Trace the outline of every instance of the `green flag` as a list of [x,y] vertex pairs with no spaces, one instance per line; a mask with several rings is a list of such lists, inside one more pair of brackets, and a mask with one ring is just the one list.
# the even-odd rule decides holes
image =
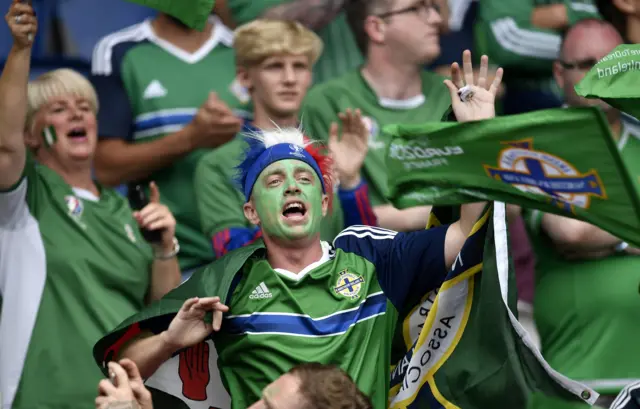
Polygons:
[[128,0],[128,1],[152,8],[164,13],[172,16],[178,19],[191,28],[201,31],[203,30],[215,4],[215,0]]
[[640,119],[640,44],[624,44],[615,48],[612,52],[602,59],[590,70],[582,81],[575,86],[577,94],[584,97],[593,98],[599,98],[621,111]]
[[[421,408],[440,409],[478,409],[495,408],[526,409],[537,396],[579,403],[593,404],[599,396],[594,391],[557,373],[546,362],[515,316],[515,282],[509,257],[505,205],[496,201],[487,207],[466,241],[450,272],[438,291],[426,295],[423,300],[403,321],[402,329],[408,352],[392,370],[389,409]],[[451,211],[435,207],[429,225],[450,222]]]
[[387,152],[387,164],[391,200],[399,208],[428,204],[451,205],[481,200],[497,200],[583,220],[599,227],[627,241],[640,246],[640,203],[638,194],[617,149],[604,116],[597,108],[577,108],[548,110],[518,115],[501,117],[474,123],[433,123],[411,126],[391,126],[386,129],[393,137]]

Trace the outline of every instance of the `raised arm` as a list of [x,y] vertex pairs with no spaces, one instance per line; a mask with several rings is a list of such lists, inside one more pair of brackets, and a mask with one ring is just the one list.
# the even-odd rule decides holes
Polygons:
[[37,28],[37,22],[32,7],[14,0],[5,18],[13,37],[13,44],[6,61],[0,80],[0,190],[6,190],[12,187],[19,181],[24,169],[26,154],[26,149],[24,139],[24,130],[27,112],[27,86],[29,78],[31,51]]
[[265,11],[262,16],[268,18],[286,20],[294,20],[299,22],[312,30],[319,30],[328,24],[343,10],[346,0],[294,0],[271,8]]

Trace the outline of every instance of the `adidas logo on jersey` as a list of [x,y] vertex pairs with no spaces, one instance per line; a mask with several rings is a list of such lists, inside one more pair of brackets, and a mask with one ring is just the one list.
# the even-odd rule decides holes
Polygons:
[[163,97],[167,95],[167,90],[163,86],[158,80],[153,80],[146,88],[143,94],[143,99],[150,99]]
[[272,294],[266,286],[264,282],[262,282],[254,289],[249,297],[251,299],[263,299],[272,298]]

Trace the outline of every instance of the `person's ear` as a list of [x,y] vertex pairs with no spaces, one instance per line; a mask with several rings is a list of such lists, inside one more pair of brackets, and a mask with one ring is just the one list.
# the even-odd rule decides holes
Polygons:
[[555,80],[556,83],[560,89],[564,89],[564,68],[559,61],[554,61],[553,66],[553,76]]
[[365,20],[364,26],[364,30],[368,37],[370,42],[377,45],[381,45],[385,42],[386,24],[384,20],[376,16],[367,16]]
[[260,220],[258,214],[251,198],[248,202],[243,205],[243,211],[246,218],[249,222],[255,225],[259,225],[260,224]]
[[249,90],[253,87],[250,74],[248,68],[240,66],[238,66],[237,69],[236,74],[236,78],[239,84],[246,89]]
[[322,214],[325,218],[328,213],[329,203],[329,198],[327,194],[323,194],[322,199]]

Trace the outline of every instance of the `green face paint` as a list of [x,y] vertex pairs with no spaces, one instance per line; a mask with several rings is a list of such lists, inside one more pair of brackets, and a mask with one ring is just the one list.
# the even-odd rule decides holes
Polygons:
[[[323,198],[321,182],[313,169],[305,163],[297,160],[288,159],[273,163],[262,171],[253,189],[252,199],[259,217],[261,226],[266,235],[283,239],[292,240],[308,237],[319,232],[322,219],[322,202]],[[293,202],[302,203],[302,207],[293,207],[285,211],[285,207]]]
[[57,135],[54,127],[50,125],[50,126],[45,127],[42,132],[42,134],[45,144],[46,147],[49,148],[57,141]]

